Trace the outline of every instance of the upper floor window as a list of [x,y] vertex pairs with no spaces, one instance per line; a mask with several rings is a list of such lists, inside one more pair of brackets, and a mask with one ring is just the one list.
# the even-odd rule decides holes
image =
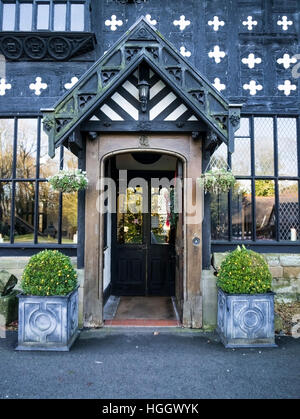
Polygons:
[[0,0],[0,19],[2,26],[2,31],[61,31],[89,31],[88,7],[89,0],[14,0]]

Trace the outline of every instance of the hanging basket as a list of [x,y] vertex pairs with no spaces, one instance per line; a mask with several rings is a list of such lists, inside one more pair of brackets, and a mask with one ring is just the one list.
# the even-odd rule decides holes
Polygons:
[[231,171],[223,168],[213,168],[202,174],[199,180],[200,186],[204,188],[205,193],[209,192],[216,194],[225,193],[229,191],[235,184],[236,180],[234,176]]
[[86,189],[88,182],[87,175],[86,177],[86,172],[79,169],[73,170],[61,170],[56,174],[48,179],[52,189],[60,192],[69,193],[75,192],[81,190]]

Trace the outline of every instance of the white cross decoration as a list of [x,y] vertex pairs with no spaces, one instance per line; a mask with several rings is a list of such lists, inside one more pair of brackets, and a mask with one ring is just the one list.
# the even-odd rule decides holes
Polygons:
[[181,31],[185,29],[188,25],[190,25],[191,22],[189,20],[185,20],[185,16],[183,15],[181,15],[179,20],[174,20],[173,22],[174,26],[179,26],[179,27]]
[[0,96],[4,96],[6,94],[6,90],[10,90],[11,88],[11,84],[5,82],[7,81],[3,78],[1,78],[0,83]]
[[243,87],[244,90],[249,90],[251,95],[256,95],[257,91],[261,91],[263,89],[262,85],[258,84],[256,84],[256,81],[252,80],[248,83],[250,84],[244,84]]
[[291,92],[292,91],[296,90],[297,86],[293,84],[292,85],[290,80],[286,80],[285,79],[284,84],[278,85],[278,90],[283,91],[286,96],[289,96]]
[[151,15],[149,14],[148,13],[145,17],[148,22],[153,25],[156,25],[157,24],[157,20],[153,19],[151,19]]
[[241,60],[243,64],[247,64],[249,68],[254,68],[256,63],[257,64],[258,64],[262,62],[261,58],[257,57],[255,59],[255,55],[252,53],[251,52],[248,56],[248,58],[244,58]]
[[181,46],[180,49],[180,53],[185,57],[189,57],[191,56],[191,52],[187,50],[186,49],[184,46]]
[[213,26],[214,31],[218,31],[219,30],[219,26],[224,26],[225,22],[221,20],[220,22],[218,16],[214,16],[213,20],[208,21],[208,25],[211,26]]
[[64,86],[66,90],[68,90],[72,88],[78,81],[78,78],[77,77],[73,77],[72,76],[71,81],[70,83],[65,83]]
[[226,89],[226,85],[221,83],[219,78],[215,78],[214,81],[213,86],[219,91],[225,90]]
[[106,26],[110,26],[110,29],[113,31],[117,30],[117,27],[123,25],[123,21],[121,20],[117,20],[116,15],[112,15],[111,18],[111,20],[107,19],[105,22],[105,23]]
[[214,46],[214,49],[208,53],[208,55],[210,58],[214,58],[216,63],[220,63],[221,62],[221,58],[224,58],[226,54],[225,53],[224,51],[221,51],[219,46]]
[[293,21],[287,19],[287,16],[282,16],[282,20],[278,20],[277,23],[277,25],[282,26],[282,28],[285,32],[287,30],[289,26],[293,25]]
[[282,64],[285,69],[288,69],[290,66],[290,64],[297,63],[297,59],[295,57],[291,57],[290,59],[290,55],[286,53],[287,54],[284,54],[282,58],[277,59],[277,62],[278,64]]
[[246,21],[244,21],[241,23],[245,26],[248,26],[248,30],[252,30],[254,25],[255,27],[258,23],[257,21],[252,19],[252,16],[248,16]]
[[36,95],[40,95],[41,94],[41,90],[43,90],[47,89],[48,85],[46,83],[42,83],[42,78],[40,77],[35,78],[36,82],[29,85],[30,90],[34,90]]

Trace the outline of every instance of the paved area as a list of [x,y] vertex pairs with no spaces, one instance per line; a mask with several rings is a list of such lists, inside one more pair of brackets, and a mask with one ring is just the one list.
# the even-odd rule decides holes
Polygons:
[[179,329],[152,329],[148,328],[124,329],[105,328],[100,330],[89,330],[83,331],[80,338],[69,353],[23,352],[14,351],[17,336],[15,332],[9,332],[6,339],[0,339],[0,398],[135,398],[257,398],[300,398],[300,340],[289,337],[277,337],[278,348],[262,349],[224,349],[216,335]]

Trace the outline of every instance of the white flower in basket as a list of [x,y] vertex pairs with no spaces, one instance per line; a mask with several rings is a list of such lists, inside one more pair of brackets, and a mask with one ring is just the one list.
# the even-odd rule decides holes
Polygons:
[[79,169],[75,169],[73,170],[61,170],[55,175],[48,178],[51,188],[58,191],[67,193],[76,192],[76,191],[86,189],[88,182],[87,175],[86,177],[86,172]]
[[207,171],[203,174],[201,176],[199,180],[200,185],[204,188],[205,193],[209,192],[216,194],[225,193],[229,191],[235,184],[236,180],[234,176],[231,171],[224,168],[213,168]]

